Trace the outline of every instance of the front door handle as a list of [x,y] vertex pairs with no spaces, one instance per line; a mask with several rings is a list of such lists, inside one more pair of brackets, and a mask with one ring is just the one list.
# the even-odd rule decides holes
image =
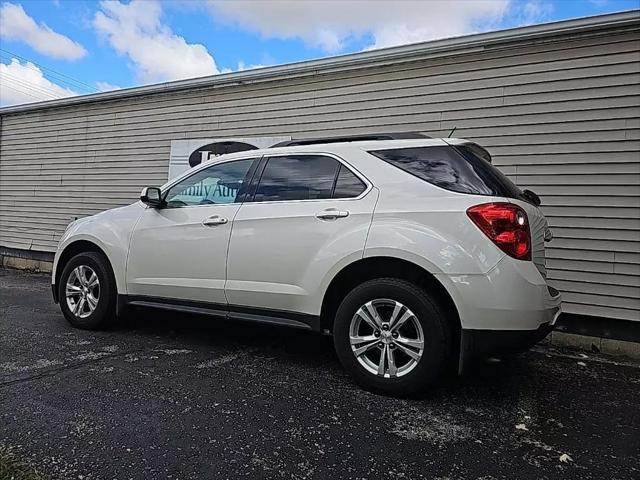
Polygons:
[[202,224],[205,226],[213,226],[222,225],[228,223],[228,219],[226,218],[221,217],[217,215],[215,215],[210,217],[203,220]]
[[344,218],[349,215],[349,211],[342,211],[332,208],[330,208],[317,213],[316,216],[318,219],[327,220],[334,220],[340,218]]

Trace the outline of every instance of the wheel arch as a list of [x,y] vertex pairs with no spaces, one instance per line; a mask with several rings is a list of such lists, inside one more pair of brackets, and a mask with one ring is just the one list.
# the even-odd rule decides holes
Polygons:
[[353,262],[342,268],[333,278],[325,291],[322,302],[320,320],[320,327],[322,332],[328,333],[332,331],[335,314],[340,303],[346,294],[358,285],[366,281],[377,278],[390,277],[398,278],[409,281],[423,288],[435,297],[439,304],[444,310],[452,329],[453,348],[458,349],[461,331],[461,324],[459,312],[453,299],[443,284],[430,272],[421,266],[407,260],[394,257],[382,256],[375,257],[366,257]]
[[[75,256],[80,253],[91,252],[99,253],[105,257],[114,285],[117,285],[111,260],[104,249],[103,249],[95,243],[88,240],[76,240],[68,244],[62,251],[56,264],[56,267],[54,279],[54,295],[60,282],[60,277],[67,263]],[[56,294],[54,298],[58,302],[57,295]]]

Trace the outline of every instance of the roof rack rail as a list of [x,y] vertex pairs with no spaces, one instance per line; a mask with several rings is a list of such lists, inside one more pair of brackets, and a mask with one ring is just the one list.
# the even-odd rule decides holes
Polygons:
[[402,133],[374,134],[367,134],[348,136],[342,136],[293,140],[280,142],[271,146],[270,148],[280,147],[310,145],[344,142],[369,141],[384,140],[396,140],[419,139],[427,139],[432,137],[419,133],[413,132],[406,132]]

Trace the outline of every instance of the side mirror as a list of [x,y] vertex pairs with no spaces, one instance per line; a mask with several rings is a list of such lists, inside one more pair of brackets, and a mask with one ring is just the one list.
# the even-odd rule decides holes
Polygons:
[[539,196],[531,190],[526,189],[523,191],[523,195],[526,199],[537,207],[541,205],[541,200]]
[[144,203],[152,208],[162,208],[164,205],[164,201],[162,198],[160,189],[157,187],[145,187],[142,191],[140,196],[140,200]]

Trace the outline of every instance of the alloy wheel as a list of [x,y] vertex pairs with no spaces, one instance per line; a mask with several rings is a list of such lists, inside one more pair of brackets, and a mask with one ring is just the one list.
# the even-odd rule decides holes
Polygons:
[[395,300],[383,298],[370,301],[361,306],[352,317],[349,331],[351,348],[357,360],[367,371],[380,377],[389,378],[400,377],[407,374],[415,368],[420,360],[424,351],[424,335],[421,325],[414,313],[406,306]]
[[98,304],[100,296],[100,284],[99,279],[95,271],[90,267],[86,265],[80,265],[71,271],[66,284],[65,295],[68,308],[76,317],[85,318],[92,314],[95,310]]

